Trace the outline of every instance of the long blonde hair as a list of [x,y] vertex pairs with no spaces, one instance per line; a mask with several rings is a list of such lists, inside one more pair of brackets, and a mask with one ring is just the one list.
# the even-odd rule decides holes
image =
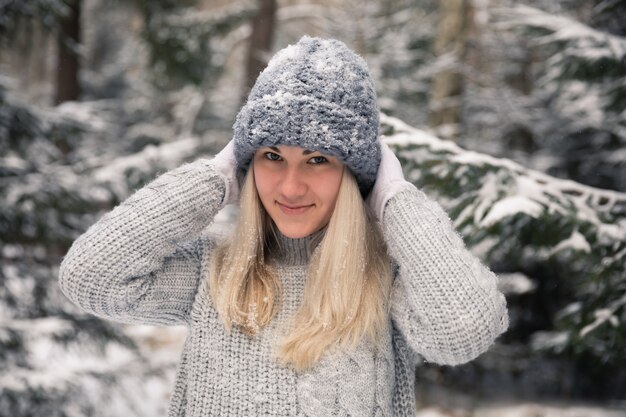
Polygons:
[[[332,348],[354,348],[365,336],[377,345],[389,319],[389,300],[392,280],[389,259],[380,230],[367,212],[354,176],[345,169],[332,216],[322,239],[311,258],[302,303],[295,317],[294,326],[277,347],[276,353],[279,360],[299,370],[306,369],[318,362],[324,352]],[[230,242],[217,248],[212,255],[209,281],[210,295],[226,329],[231,331],[233,324],[252,337],[277,314],[280,308],[281,288],[280,280],[268,261],[269,251],[274,247],[272,234],[274,226],[271,219],[263,207],[257,193],[252,166],[246,176],[240,198],[240,215],[238,224]]]

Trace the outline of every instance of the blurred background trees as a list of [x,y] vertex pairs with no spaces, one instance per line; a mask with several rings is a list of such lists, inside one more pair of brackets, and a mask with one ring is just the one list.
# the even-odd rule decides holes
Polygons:
[[65,101],[78,99],[80,94],[79,75],[79,50],[81,43],[81,0],[7,0],[0,5],[0,34],[6,42],[14,46],[20,42],[27,48],[32,48],[34,42],[41,39],[33,31],[44,29],[47,35],[56,39],[55,82],[54,103],[59,104]]
[[[488,353],[470,364],[450,369],[423,364],[418,368],[420,406],[433,404],[470,410],[493,399],[599,401],[616,407],[626,399],[626,150],[626,1],[400,0],[132,0],[6,0],[0,7],[0,416],[163,415],[184,331],[123,326],[87,317],[65,300],[56,286],[57,267],[72,241],[99,217],[159,173],[200,157],[209,157],[229,140],[232,122],[254,79],[274,52],[308,34],[341,39],[365,58],[376,81],[382,116],[382,130],[403,163],[407,177],[444,206],[470,248],[497,272],[511,308],[511,328]],[[218,217],[217,227],[228,223],[234,214],[227,211]]]

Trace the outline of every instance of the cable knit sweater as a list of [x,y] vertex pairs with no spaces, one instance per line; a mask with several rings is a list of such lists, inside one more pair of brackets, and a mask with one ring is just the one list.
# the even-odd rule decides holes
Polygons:
[[353,351],[328,353],[310,370],[299,372],[278,363],[272,356],[273,348],[301,302],[309,257],[319,236],[298,239],[280,238],[280,247],[273,259],[283,286],[282,310],[256,337],[250,338],[235,328],[230,334],[226,332],[208,294],[208,265],[215,240],[203,231],[223,205],[225,182],[209,160],[199,159],[162,175],[138,191],[92,226],[73,243],[60,268],[60,285],[67,297],[90,313],[120,322],[165,325],[185,324],[190,329],[183,350],[169,409],[169,416],[207,417],[212,416],[415,416],[414,374],[418,356],[439,364],[458,364],[471,360],[486,350],[508,324],[505,299],[496,287],[496,277],[467,250],[442,208],[415,188],[405,190],[388,201],[384,212],[383,231],[395,266],[391,312],[383,349],[378,350],[365,340]]

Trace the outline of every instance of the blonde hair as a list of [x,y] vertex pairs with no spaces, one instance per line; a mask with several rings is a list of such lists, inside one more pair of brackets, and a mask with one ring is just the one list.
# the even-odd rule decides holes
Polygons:
[[[380,231],[366,209],[354,176],[345,169],[332,216],[322,239],[312,256],[309,266],[303,301],[295,317],[294,326],[277,347],[276,353],[279,360],[299,370],[306,369],[318,362],[326,350],[334,348],[354,348],[365,336],[377,345],[389,319],[389,300],[391,288],[391,276],[390,263]],[[210,295],[226,329],[230,331],[233,324],[252,337],[276,315],[280,307],[281,287],[279,278],[268,262],[269,253],[275,246],[273,223],[259,200],[251,166],[246,177],[240,198],[240,218],[230,243],[217,248],[212,256],[209,280]]]

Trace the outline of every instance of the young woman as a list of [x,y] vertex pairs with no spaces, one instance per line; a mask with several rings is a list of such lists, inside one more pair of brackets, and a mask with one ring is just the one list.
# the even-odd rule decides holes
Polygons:
[[[66,296],[94,315],[124,322],[165,325],[186,324],[189,329],[170,406],[170,416],[411,416],[415,414],[414,375],[418,355],[431,362],[454,365],[469,361],[485,351],[508,324],[505,300],[496,287],[496,276],[468,252],[442,208],[405,180],[398,160],[378,139],[378,110],[373,84],[364,61],[339,41],[306,37],[281,51],[269,62],[235,121],[233,140],[212,160],[199,159],[160,176],[102,218],[74,243],[61,265],[60,284]],[[227,203],[239,203],[241,215],[231,240],[222,244],[203,230]]]

